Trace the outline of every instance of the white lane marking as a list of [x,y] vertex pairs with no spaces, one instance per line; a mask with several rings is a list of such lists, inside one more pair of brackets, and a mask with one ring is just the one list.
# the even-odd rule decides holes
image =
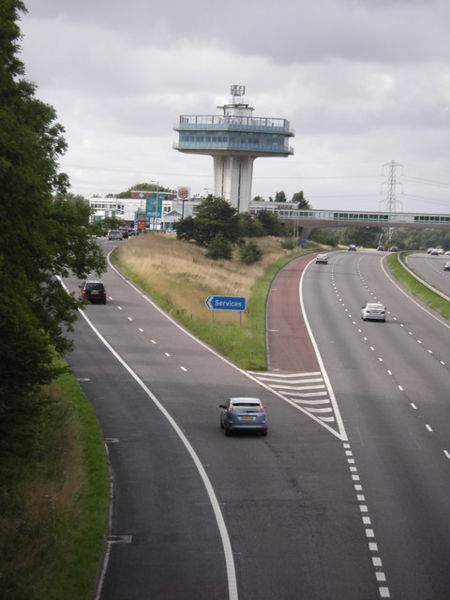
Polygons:
[[119,309],[117,310],[122,310],[122,307],[120,306],[116,307]]
[[445,366],[447,364],[443,361],[441,360],[439,361],[441,365]]
[[404,388],[400,385],[398,385],[398,389],[401,391],[404,391]]
[[425,425],[426,429],[430,432],[433,432],[433,430],[429,424],[427,424]]
[[422,344],[422,341],[421,340],[417,340],[417,343]]
[[221,538],[225,558],[228,584],[229,600],[238,600],[237,582],[232,548],[229,536],[220,506],[212,485],[204,468],[199,458],[194,449],[181,429],[174,419],[157,398],[139,377],[107,341],[83,312],[79,308],[79,312],[100,340],[126,370],[131,375],[168,421],[183,444],[191,457],[196,467],[204,485],[212,507],[216,520]]
[[436,316],[422,306],[416,301],[397,284],[386,270],[383,263],[386,258],[380,258],[380,264],[382,269],[385,275],[397,289],[413,303],[421,310],[426,313],[435,320],[448,329],[450,329],[450,325],[446,323],[440,318]]
[[417,406],[413,403],[411,402],[410,404],[413,409],[416,410],[417,410]]
[[391,376],[392,376],[392,372],[389,370],[387,370],[387,373]]
[[164,353],[166,357],[170,357],[171,355],[167,352]]
[[127,317],[130,322],[134,321],[133,320],[133,318],[129,316]]
[[151,339],[151,343],[156,345],[157,343],[155,340]]
[[308,268],[312,263],[312,261],[310,261],[303,270],[300,280],[299,287],[299,294],[300,304],[305,324],[319,364],[322,375],[328,390],[331,403],[333,407],[338,429],[338,434],[333,428],[327,428],[327,425],[322,423],[325,428],[335,435],[342,441],[348,441],[348,437],[343,422],[332,386],[317,344],[312,331],[306,312],[303,296],[303,285],[305,273],[306,273]]
[[315,376],[320,376],[322,375],[320,371],[309,372],[295,373],[281,374],[283,373],[273,373],[265,371],[261,372],[253,371],[252,373],[255,375],[260,376],[259,379],[264,380],[290,379],[296,377],[302,377],[300,378]]
[[450,460],[450,454],[447,450],[443,450],[444,454],[448,460],[449,458]]
[[180,366],[180,369],[185,372],[187,372],[187,368],[183,367],[185,366]]
[[137,329],[141,332],[143,332],[145,331],[141,328],[139,328]]
[[377,543],[373,542],[369,542],[369,550],[373,552],[378,552],[378,547]]

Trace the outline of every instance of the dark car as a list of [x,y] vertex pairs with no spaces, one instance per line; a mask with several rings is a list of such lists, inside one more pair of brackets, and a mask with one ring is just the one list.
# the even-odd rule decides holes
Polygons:
[[252,397],[234,397],[228,399],[225,404],[220,405],[221,410],[220,417],[220,426],[224,431],[224,435],[230,435],[236,431],[255,431],[265,435],[267,434],[267,416],[260,399]]
[[450,271],[450,261],[447,261],[444,265],[444,271]]
[[105,287],[103,283],[100,279],[91,279],[87,279],[82,288],[82,297],[91,302],[96,302],[106,304],[107,300],[106,291]]

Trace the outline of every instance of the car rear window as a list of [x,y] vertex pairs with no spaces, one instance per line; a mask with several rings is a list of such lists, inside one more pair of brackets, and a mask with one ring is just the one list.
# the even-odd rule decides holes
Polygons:
[[245,402],[247,403],[239,402],[237,403],[233,402],[233,407],[238,408],[236,409],[240,412],[258,412],[260,409],[261,405],[258,403],[253,403]]
[[104,286],[103,285],[102,283],[96,283],[92,282],[86,284],[86,289],[89,290],[102,290]]

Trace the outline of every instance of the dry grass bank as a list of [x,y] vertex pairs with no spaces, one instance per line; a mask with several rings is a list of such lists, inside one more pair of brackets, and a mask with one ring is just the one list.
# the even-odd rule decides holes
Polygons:
[[[255,239],[263,254],[262,260],[253,265],[246,265],[239,261],[236,249],[231,261],[222,260],[214,261],[205,257],[205,249],[191,243],[177,240],[173,235],[153,232],[131,239],[119,247],[119,261],[145,281],[149,287],[170,298],[172,303],[194,319],[210,319],[210,312],[205,305],[205,300],[209,294],[245,296],[248,300],[255,281],[262,276],[267,266],[290,252],[281,248],[280,238],[269,237]],[[215,320],[223,323],[236,321],[236,314],[226,311],[216,311]]]

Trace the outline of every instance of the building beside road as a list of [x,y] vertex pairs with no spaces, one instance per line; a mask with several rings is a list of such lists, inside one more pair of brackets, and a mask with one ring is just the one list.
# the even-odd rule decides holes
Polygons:
[[93,212],[90,218],[92,223],[114,217],[121,220],[129,226],[135,227],[138,220],[145,220],[145,229],[162,230],[172,229],[175,223],[183,217],[192,216],[201,199],[191,199],[185,200],[179,199],[176,192],[158,191],[154,192],[146,191],[132,191],[129,198],[95,197],[89,198],[89,205]]

